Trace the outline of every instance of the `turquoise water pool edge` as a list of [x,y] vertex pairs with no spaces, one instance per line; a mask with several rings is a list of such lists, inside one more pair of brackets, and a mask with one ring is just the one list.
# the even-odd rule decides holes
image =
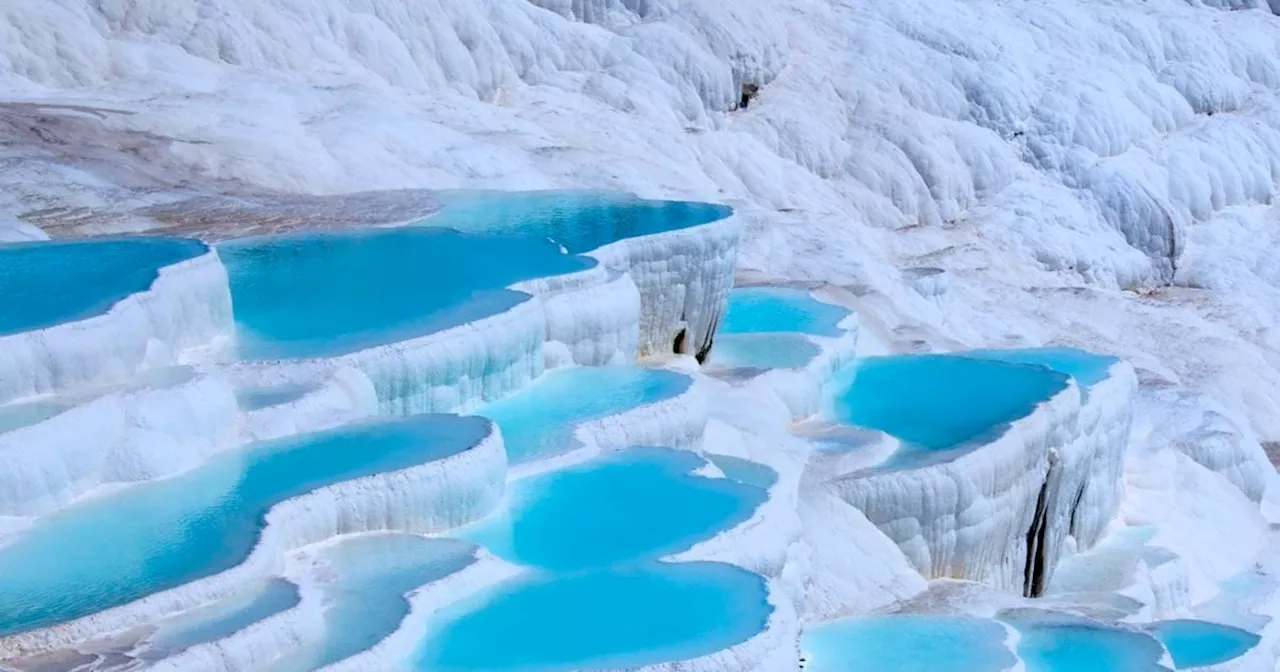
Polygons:
[[707,562],[685,563],[643,563],[562,575],[529,574],[503,582],[483,593],[446,608],[434,622],[412,656],[414,668],[448,672],[539,670],[545,672],[608,668],[627,668],[699,657],[737,645],[764,630],[773,611],[764,578],[732,565]]
[[742,479],[701,477],[691,473],[706,463],[694,453],[664,448],[631,448],[565,469],[518,480],[509,486],[509,508],[462,533],[464,537],[485,546],[497,556],[518,564],[554,571],[574,571],[657,558],[676,553],[748,519],[767,498],[767,488],[756,484],[775,475],[763,465],[740,465]]
[[156,236],[118,236],[114,237],[20,243],[0,243],[0,337],[87,319],[107,313],[118,303],[131,296],[151,289],[162,269],[203,256],[210,248],[199,240]]
[[[278,503],[339,482],[420,465],[468,450],[489,435],[491,424],[483,418],[427,415],[398,420],[361,423],[330,431],[255,444],[246,449],[221,454],[197,468],[166,480],[153,481],[72,507],[41,520],[0,550],[0,603],[10,607],[0,618],[0,635],[9,635],[87,616],[226,571],[242,563],[257,545],[269,510]],[[116,549],[112,554],[99,555],[80,552],[85,547]]]
[[904,445],[884,462],[883,468],[908,468],[952,459],[1000,437],[1012,422],[1030,415],[1042,403],[1069,388],[1070,377],[1041,366],[950,355],[899,355],[865,358],[837,374],[826,414],[838,421],[853,426],[882,431],[900,440]]

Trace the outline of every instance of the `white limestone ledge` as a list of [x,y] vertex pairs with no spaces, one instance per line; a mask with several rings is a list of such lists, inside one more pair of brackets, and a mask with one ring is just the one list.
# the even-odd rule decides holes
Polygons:
[[639,290],[641,307],[639,342],[639,353],[643,356],[671,353],[701,355],[710,349],[715,329],[725,310],[728,294],[732,286],[741,224],[735,214],[724,218],[696,226],[649,235],[622,239],[599,248],[587,254],[607,266],[629,273]]
[[[804,338],[818,347],[819,352],[800,369],[769,369],[735,383],[760,395],[776,396],[789,409],[793,422],[813,416],[821,410],[822,401],[829,390],[837,372],[856,361],[859,332],[859,322],[856,314],[851,314],[838,325],[846,331],[841,335],[832,337],[807,334],[794,334],[799,338]],[[757,334],[743,334],[748,338]]]
[[27,413],[33,422],[0,432],[0,516],[32,516],[48,513],[106,484],[137,482],[164,477],[193,468],[213,454],[237,444],[238,410],[233,386],[218,376],[197,373],[186,367],[155,371],[129,386],[81,393],[0,409],[0,413]]
[[1059,450],[1061,481],[1049,506],[1051,524],[1062,527],[1047,535],[1050,540],[1066,540],[1076,551],[1091,548],[1099,541],[1117,511],[1123,493],[1121,483],[1124,467],[1124,454],[1129,441],[1138,386],[1136,375],[1131,365],[1123,360],[1118,360],[1109,367],[1106,378],[1091,387],[1079,413],[1077,439]]
[[349,367],[337,368],[331,371],[313,371],[245,362],[219,366],[211,370],[233,382],[240,407],[240,435],[243,442],[260,441],[331,428],[376,416],[379,408],[376,391],[371,380],[359,370]]
[[322,488],[276,505],[269,511],[256,547],[244,562],[224,572],[85,617],[46,628],[0,638],[0,660],[61,647],[153,621],[161,617],[228,596],[252,580],[282,574],[289,551],[343,534],[388,530],[431,533],[464,525],[488,514],[499,504],[505,490],[507,460],[500,433],[490,422],[490,432],[473,447],[437,460],[398,471],[371,475]]
[[999,438],[952,460],[906,470],[866,470],[830,479],[828,486],[838,497],[865,513],[866,518],[897,544],[919,573],[928,578],[959,578],[980,581],[1005,590],[1023,590],[1028,580],[1028,532],[1037,517],[1042,491],[1050,489],[1050,472],[1059,448],[1079,439],[1080,393],[1073,380],[1065,389],[1039,405],[1030,415],[1012,422]]
[[592,459],[606,452],[622,450],[637,446],[647,446],[677,448],[694,448],[701,442],[708,420],[708,389],[706,380],[695,375],[687,389],[676,395],[603,417],[584,420],[573,427],[573,438],[577,445],[568,451],[549,457],[514,466],[509,471],[512,480],[563,468]]
[[359,370],[373,382],[381,415],[405,415],[430,412],[464,412],[517,391],[535,380],[549,366],[623,364],[636,357],[641,310],[639,293],[629,274],[599,266],[578,272],[515,283],[511,288],[531,295],[529,299],[501,312],[461,325],[414,338],[331,357],[255,362],[256,367],[274,369],[287,378],[307,380],[334,376],[333,372],[346,367]]
[[524,387],[543,371],[543,346],[546,335],[546,319],[542,302],[530,299],[507,310],[464,324],[414,338],[331,357],[262,361],[255,365],[275,367],[291,378],[321,377],[342,368],[354,368],[369,377],[376,391],[380,415],[399,415],[438,412],[463,412]]
[[629,274],[600,264],[592,268],[569,274],[516,283],[510,288],[531,294],[542,303],[546,324],[545,364],[547,368],[569,365],[596,366],[631,363],[637,355],[641,314],[640,292]]
[[831,480],[831,487],[842,499],[863,511],[869,520],[894,541],[924,577],[978,580],[1005,590],[1019,590],[1032,597],[1044,593],[1061,558],[1095,546],[1117,512],[1120,503],[1125,449],[1129,442],[1137,380],[1131,365],[1119,360],[1109,367],[1106,378],[1091,386],[1086,399],[1075,382],[1026,417],[1013,422],[998,439],[948,462],[899,471],[865,469]]
[[215,250],[209,249],[205,254],[161,268],[150,288],[117,301],[107,312],[86,319],[0,337],[0,403],[59,393],[78,388],[123,383],[144,369],[201,361],[222,354],[232,338],[233,327],[230,292],[226,272]]
[[238,672],[261,669],[284,653],[298,649],[310,642],[320,641],[324,635],[325,624],[321,589],[312,583],[297,582],[300,601],[292,607],[254,623],[227,637],[200,644],[156,662],[147,668],[155,672],[188,672],[192,670],[211,672]]

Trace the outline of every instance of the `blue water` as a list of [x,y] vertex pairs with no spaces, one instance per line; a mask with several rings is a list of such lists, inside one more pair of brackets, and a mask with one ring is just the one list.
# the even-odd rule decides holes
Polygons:
[[910,355],[868,358],[842,373],[831,411],[837,421],[882,431],[900,439],[904,444],[883,466],[897,468],[951,458],[964,451],[997,437],[1013,421],[1031,414],[1037,405],[1068,387],[1068,376],[1040,367],[945,355]]
[[783,333],[763,333],[759,334],[723,334],[717,336],[710,358],[711,364],[739,368],[780,369],[796,369],[806,367],[822,350],[804,335]]
[[1090,388],[1108,377],[1108,370],[1120,360],[1114,356],[1101,355],[1077,349],[1064,347],[1047,347],[1043,348],[1001,350],[978,350],[959,353],[964,356],[1042,366],[1067,375],[1074,379],[1081,390],[1083,399],[1087,400]]
[[1016,663],[1016,659],[1005,643],[1007,632],[998,622],[976,618],[905,614],[848,619],[830,623],[805,631],[801,646],[808,655],[807,672],[939,672],[943,670],[970,672],[1002,672]]
[[574,367],[552,370],[516,394],[483,407],[478,414],[492,419],[500,428],[510,463],[514,464],[551,456],[571,450],[577,445],[573,436],[574,425],[589,420],[601,418],[679,395],[688,389],[692,379],[674,372],[633,367]]
[[0,406],[0,433],[8,432],[45,421],[73,407],[73,404],[47,401],[39,401]]
[[394,632],[410,610],[406,594],[424,585],[459,571],[474,562],[475,545],[449,539],[434,539],[410,534],[374,534],[353,537],[325,550],[320,558],[333,568],[337,576],[335,581],[322,587],[325,603],[325,639],[278,660],[269,667],[270,672],[308,672],[340,661],[367,650]]
[[1146,628],[1168,649],[1177,669],[1182,670],[1219,664],[1239,657],[1258,644],[1260,636],[1238,628],[1197,620],[1168,620],[1151,623]]
[[619,240],[697,226],[730,216],[733,210],[727,206],[695,202],[646,200],[615,192],[567,191],[505,192],[495,191],[458,191],[438,193],[444,209],[419,224],[435,227],[449,227],[460,231],[525,235],[543,239],[549,238],[565,247],[571,255],[585,253]]
[[331,356],[413,338],[502,312],[528,299],[528,295],[505,287],[519,281],[577,271],[595,265],[593,259],[562,254],[557,246],[543,239],[490,235],[466,235],[443,229],[413,227],[316,232],[252,238],[222,243],[217,249],[228,271],[242,359],[281,359]]
[[706,458],[722,471],[727,478],[758,488],[767,490],[777,482],[778,473],[766,465],[742,458],[732,456],[706,453]]
[[315,389],[314,385],[296,384],[288,384],[280,386],[252,389],[237,392],[237,402],[241,409],[245,411],[257,410],[273,406],[297,401]]
[[0,336],[48,327],[65,322],[82,320],[105,313],[117,303],[131,295],[149,289],[157,277],[159,269],[203,255],[208,250],[204,244],[194,240],[158,237],[121,237],[67,241],[0,244]]
[[1062,614],[1030,616],[1004,618],[1022,634],[1018,646],[1018,655],[1025,662],[1028,672],[1167,672],[1167,668],[1158,664],[1165,651],[1159,642],[1146,634]]
[[817,300],[807,290],[773,287],[748,287],[735,289],[730,292],[726,314],[716,330],[721,334],[733,334],[783,332],[795,332],[821,336],[840,336],[844,331],[837,324],[851,313],[845,308]]
[[256,623],[296,606],[301,601],[296,585],[282,579],[273,579],[227,598],[162,621],[157,631],[149,639],[152,645],[168,656],[196,645],[223,639]]
[[693,544],[746,520],[766,498],[766,490],[730,479],[698,477],[690,473],[705,463],[694,453],[658,448],[631,448],[585,464],[516,481],[509,488],[511,503],[507,509],[463,535],[486,546],[491,552],[512,562],[558,571],[571,571],[635,560],[656,558],[687,549]]
[[415,669],[451,672],[520,670],[526,672],[630,667],[698,657],[741,643],[763,630],[772,611],[763,578],[731,565],[716,563],[652,563],[556,577],[530,576],[509,581],[480,596],[455,607],[435,625],[415,654]]
[[81,617],[226,570],[242,562],[255,546],[267,512],[276,503],[334,483],[434,461],[469,448],[489,432],[489,421],[472,417],[421,415],[401,420],[348,426],[340,429],[254,445],[243,450],[219,455],[200,467],[170,479],[145,483],[49,516],[0,551],[0,636]]

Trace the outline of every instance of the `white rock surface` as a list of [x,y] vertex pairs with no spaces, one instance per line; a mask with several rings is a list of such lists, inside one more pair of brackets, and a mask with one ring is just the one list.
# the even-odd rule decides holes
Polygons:
[[48,240],[50,238],[39,227],[19,220],[5,217],[0,214],[0,243],[25,242]]
[[[163,372],[163,378],[120,389],[57,398],[25,405],[29,408],[47,406],[55,413],[40,421],[0,432],[0,515],[28,516],[48,513],[105,484],[128,483],[160,478],[193,468],[217,452],[238,444],[238,409],[233,387],[225,380],[182,368]],[[12,413],[24,409],[0,406],[0,412]]]

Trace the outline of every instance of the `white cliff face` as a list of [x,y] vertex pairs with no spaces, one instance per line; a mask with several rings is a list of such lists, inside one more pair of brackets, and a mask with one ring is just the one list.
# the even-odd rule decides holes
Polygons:
[[859,509],[896,543],[925,577],[972,579],[1031,596],[1043,594],[1061,557],[1094,545],[1118,511],[1124,456],[1127,448],[1136,385],[1131,367],[1119,362],[1111,367],[1105,380],[1092,387],[1085,402],[1074,385],[1041,404],[1032,415],[1014,422],[997,440],[946,463],[910,469],[871,470],[838,478],[831,486],[842,499]]
[[701,226],[617,241],[590,253],[606,266],[628,271],[640,292],[641,301],[639,350],[642,355],[675,353],[703,357],[712,346],[715,327],[721,317],[731,287],[741,225],[731,214],[721,219]]
[[999,438],[953,460],[921,468],[847,475],[831,482],[829,487],[844,501],[864,512],[868,519],[898,545],[922,575],[929,578],[965,578],[984,582],[1006,590],[1021,591],[1028,585],[1028,555],[1035,556],[1034,535],[1029,535],[1044,503],[1040,501],[1053,467],[1051,450],[1076,438],[1079,410],[1079,390],[1073,384],[1040,405],[1033,414],[1013,422]]

